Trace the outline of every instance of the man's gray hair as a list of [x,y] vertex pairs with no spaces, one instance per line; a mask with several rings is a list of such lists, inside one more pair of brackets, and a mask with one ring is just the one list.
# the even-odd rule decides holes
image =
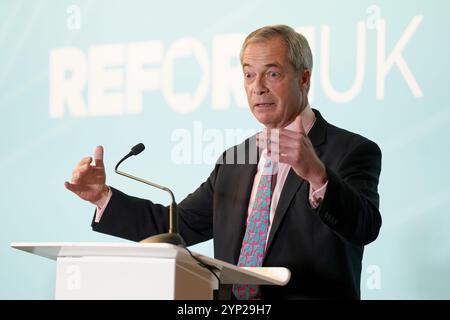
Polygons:
[[286,25],[270,25],[258,29],[249,34],[246,38],[242,46],[240,53],[240,57],[241,65],[243,62],[243,54],[247,46],[252,43],[264,42],[274,37],[280,36],[285,41],[287,48],[287,53],[288,59],[291,63],[296,71],[301,71],[307,69],[311,70],[313,66],[313,60],[311,50],[307,40],[303,35],[297,32],[292,28]]

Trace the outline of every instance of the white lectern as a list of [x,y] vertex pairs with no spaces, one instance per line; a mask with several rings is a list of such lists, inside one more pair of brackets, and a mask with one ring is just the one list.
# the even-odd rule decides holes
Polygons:
[[[186,249],[169,244],[137,243],[12,243],[11,247],[57,261],[55,299],[203,299],[213,299],[213,290],[218,289],[218,283],[216,278],[211,272],[190,256]],[[235,284],[284,285],[290,280],[290,271],[286,268],[243,268],[215,259],[193,253],[202,263],[213,267],[222,284]]]

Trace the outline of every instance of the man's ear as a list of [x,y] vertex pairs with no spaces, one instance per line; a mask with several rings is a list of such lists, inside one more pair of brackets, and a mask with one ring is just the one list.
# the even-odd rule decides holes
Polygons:
[[311,70],[309,69],[304,69],[304,70],[300,72],[299,79],[299,85],[302,92],[307,92],[309,91],[311,75]]

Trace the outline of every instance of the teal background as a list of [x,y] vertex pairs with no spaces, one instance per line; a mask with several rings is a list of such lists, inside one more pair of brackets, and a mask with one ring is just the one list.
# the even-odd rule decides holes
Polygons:
[[[53,299],[55,262],[9,248],[11,242],[82,241],[120,242],[124,240],[92,232],[90,226],[94,208],[67,191],[63,185],[81,157],[91,155],[95,146],[104,145],[108,183],[130,194],[168,204],[167,195],[112,173],[114,165],[136,142],[142,142],[148,147],[144,153],[123,165],[124,170],[171,187],[179,201],[206,179],[213,166],[209,164],[173,164],[171,151],[175,144],[170,138],[175,129],[184,128],[193,133],[195,123],[201,123],[204,129],[260,129],[246,107],[238,106],[234,97],[224,111],[211,108],[211,82],[206,97],[194,112],[179,115],[170,108],[159,90],[143,94],[143,111],[136,115],[73,117],[67,111],[62,118],[49,117],[49,54],[52,48],[77,47],[87,55],[89,46],[116,43],[124,44],[149,40],[162,40],[165,52],[175,40],[191,36],[201,42],[211,58],[213,36],[224,34],[246,34],[263,25],[281,23],[296,27],[312,27],[315,31],[315,64],[313,72],[314,94],[311,105],[320,110],[328,121],[374,140],[383,151],[383,166],[379,187],[383,224],[379,238],[366,247],[361,283],[362,299],[450,299],[450,217],[449,213],[450,197],[450,157],[449,58],[450,2],[446,1],[288,1],[56,1],[24,1],[0,0],[0,285],[0,299]],[[366,11],[371,4],[377,6],[386,22],[386,56],[390,53],[415,15],[424,17],[402,54],[424,96],[415,98],[395,64],[385,79],[385,97],[376,100],[376,30],[367,28],[365,77],[360,92],[348,103],[336,103],[325,94],[320,81],[320,30],[323,25],[330,26],[330,78],[335,90],[346,90],[352,85],[355,72],[356,25],[371,18]],[[199,67],[194,58],[178,60],[174,67],[174,91],[194,91],[200,78]],[[69,5],[77,5],[81,11],[80,29],[72,30],[67,27]],[[378,267],[380,288],[373,288],[366,283],[371,279],[370,266]],[[191,248],[212,257],[212,241]]]

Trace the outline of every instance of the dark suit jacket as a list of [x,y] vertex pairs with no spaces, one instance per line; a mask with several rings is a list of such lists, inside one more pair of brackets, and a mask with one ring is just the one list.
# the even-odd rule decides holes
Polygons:
[[[317,120],[308,134],[317,153],[326,166],[328,177],[328,186],[322,203],[315,211],[309,206],[309,183],[301,178],[291,169],[284,185],[269,236],[263,266],[268,267],[282,266],[291,269],[291,281],[285,286],[261,286],[262,298],[275,299],[360,298],[360,287],[361,267],[364,246],[377,238],[381,225],[377,187],[381,168],[381,151],[375,143],[361,136],[336,127],[327,122],[315,109]],[[257,164],[250,155],[256,153],[255,136],[226,151],[218,162],[207,180],[181,202],[178,207],[180,232],[189,246],[213,238],[215,258],[237,265],[244,233],[248,205]],[[129,196],[113,188],[113,195],[99,223],[92,222],[93,230],[136,241],[154,234],[168,232],[168,208],[150,201]],[[245,150],[246,162],[242,157],[242,150]]]

